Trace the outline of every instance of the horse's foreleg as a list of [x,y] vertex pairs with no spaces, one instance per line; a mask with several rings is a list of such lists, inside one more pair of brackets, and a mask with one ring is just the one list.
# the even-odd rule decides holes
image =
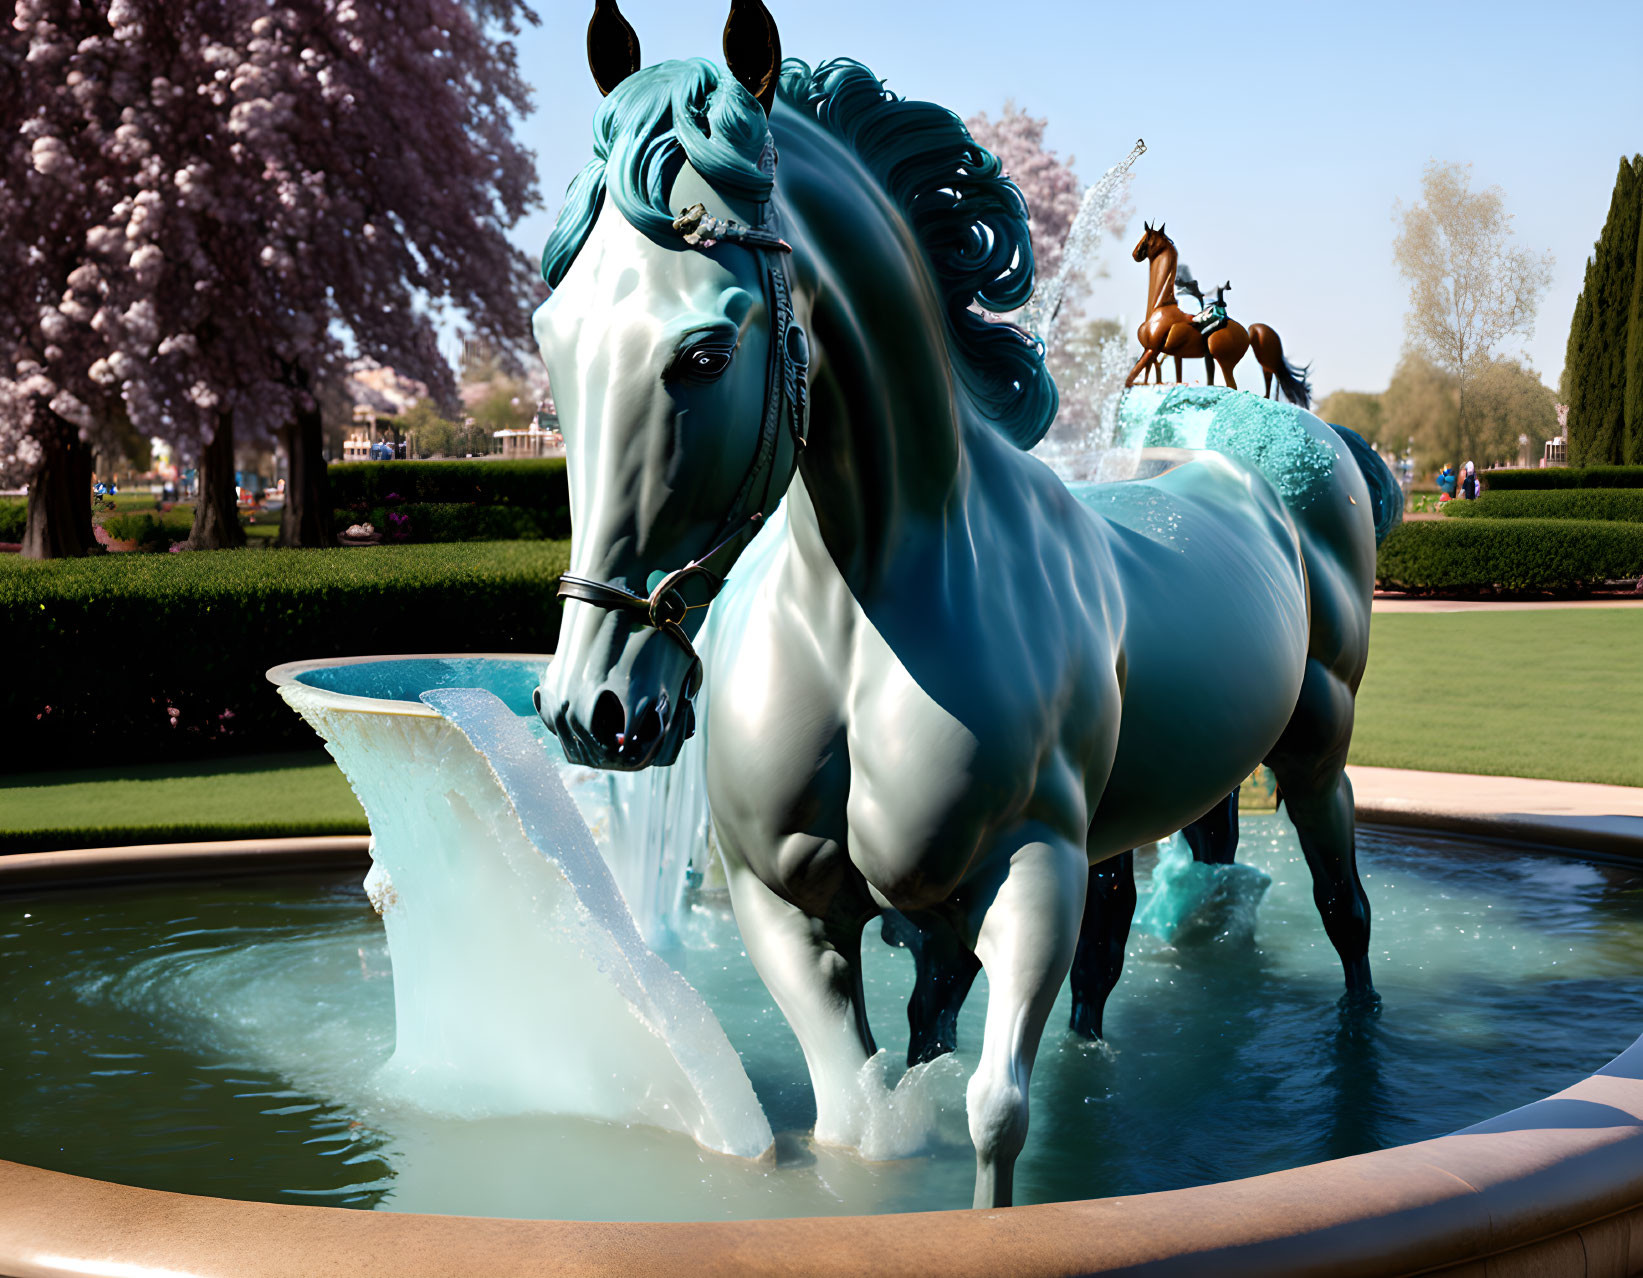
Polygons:
[[978,1159],[974,1202],[977,1207],[1007,1206],[1012,1201],[1014,1164],[1025,1142],[1028,1126],[1028,1092],[1033,1063],[1051,1007],[1073,961],[1089,872],[1085,849],[1057,839],[1027,843],[1012,851],[995,849],[992,856],[1003,863],[1003,877],[990,899],[981,902],[976,949],[990,986],[981,1060],[967,1087],[968,1122]]
[[1144,348],[1141,357],[1127,376],[1124,384],[1126,388],[1133,386],[1137,376],[1141,375],[1144,379],[1146,370],[1153,358],[1153,351]]
[[734,914],[749,957],[798,1039],[811,1076],[817,1108],[816,1139],[824,1143],[853,1144],[859,1138],[856,1076],[875,1050],[867,1022],[861,981],[859,948],[861,924],[828,926],[779,897],[733,856],[724,857]]
[[1121,974],[1127,944],[1137,900],[1133,869],[1133,850],[1090,867],[1082,923],[1070,975],[1072,1002],[1070,1024],[1072,1031],[1092,1040],[1101,1038],[1105,1005]]
[[1215,365],[1212,357],[1206,355],[1204,359],[1206,374],[1206,384],[1209,386],[1215,386]]
[[1344,968],[1347,1001],[1371,1004],[1379,1000],[1373,988],[1367,955],[1370,932],[1370,908],[1356,868],[1353,793],[1344,768],[1353,723],[1354,703],[1351,689],[1317,660],[1309,660],[1296,712],[1268,760],[1275,773],[1284,804],[1295,827],[1312,877],[1315,904]]
[[907,1010],[910,1034],[907,1058],[909,1068],[935,1059],[956,1049],[958,1015],[981,966],[946,918],[922,912],[912,917],[890,910],[884,916],[882,934],[885,942],[910,949],[915,962],[916,982]]

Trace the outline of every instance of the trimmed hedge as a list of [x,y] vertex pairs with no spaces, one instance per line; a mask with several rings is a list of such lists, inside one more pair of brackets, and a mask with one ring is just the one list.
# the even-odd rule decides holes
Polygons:
[[1467,518],[1406,522],[1395,529],[1378,551],[1377,584],[1390,588],[1465,593],[1577,592],[1611,580],[1625,580],[1643,576],[1643,525],[1610,521],[1531,518],[1497,519]]
[[[388,539],[419,543],[478,541],[561,539],[569,535],[568,520],[546,511],[511,506],[443,503],[396,503],[392,505],[334,510],[335,526],[339,532],[356,523],[368,522]],[[404,537],[395,537],[395,522],[389,518],[391,512],[407,520]]]
[[1485,491],[1497,491],[1533,489],[1606,488],[1643,488],[1643,466],[1598,466],[1594,467],[1550,467],[1542,469],[1505,469],[1479,472]]
[[1442,510],[1448,517],[1469,518],[1537,518],[1643,522],[1643,489],[1578,488],[1574,489],[1486,491],[1474,501],[1451,501],[1443,504]]
[[516,507],[553,513],[563,510],[568,528],[568,490],[564,458],[499,461],[399,461],[342,463],[328,467],[333,506],[384,506],[393,494],[402,503],[454,503]]
[[248,553],[232,551],[38,561],[0,560],[0,631],[6,635],[9,676],[0,692],[0,756],[7,770],[142,761],[311,747],[314,734],[279,698],[263,675],[268,668],[289,660],[365,654],[443,651],[552,651],[561,613],[554,585],[568,563],[568,542],[546,541]]

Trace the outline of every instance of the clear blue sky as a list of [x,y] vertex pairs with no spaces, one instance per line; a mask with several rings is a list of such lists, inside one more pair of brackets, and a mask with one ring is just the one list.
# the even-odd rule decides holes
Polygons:
[[[1414,199],[1428,159],[1470,162],[1476,184],[1502,186],[1521,244],[1556,255],[1554,279],[1526,353],[1548,384],[1555,384],[1585,263],[1606,212],[1620,155],[1643,151],[1643,0],[1544,3],[1196,3],[1138,6],[1046,0],[1031,4],[989,0],[765,0],[780,25],[784,53],[814,62],[842,54],[863,61],[900,94],[940,102],[963,116],[999,109],[1008,98],[1049,121],[1047,140],[1088,183],[1144,136],[1150,149],[1135,168],[1132,238],[1108,258],[1113,277],[1098,284],[1091,311],[1138,322],[1145,298],[1145,271],[1127,258],[1141,219],[1163,220],[1199,279],[1231,279],[1233,315],[1277,327],[1291,356],[1311,362],[1317,390],[1384,388],[1401,350],[1407,292],[1391,260],[1394,203]],[[592,4],[549,0],[519,46],[537,101],[521,135],[537,156],[545,208],[515,232],[520,246],[539,252],[568,181],[588,158],[597,93],[586,70],[584,32]],[[621,0],[649,61],[696,55],[718,57],[723,6],[672,0]]]

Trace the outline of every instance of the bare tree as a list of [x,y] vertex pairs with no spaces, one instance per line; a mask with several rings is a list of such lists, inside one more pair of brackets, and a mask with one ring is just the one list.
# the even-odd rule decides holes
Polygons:
[[1473,191],[1469,165],[1431,161],[1423,174],[1421,202],[1397,210],[1401,225],[1394,242],[1394,258],[1400,272],[1410,280],[1410,304],[1405,323],[1412,347],[1453,377],[1457,396],[1455,430],[1462,453],[1483,452],[1487,432],[1479,389],[1480,380],[1496,361],[1502,344],[1511,336],[1532,336],[1538,306],[1550,282],[1553,260],[1549,253],[1537,256],[1516,245],[1502,190],[1497,186]]

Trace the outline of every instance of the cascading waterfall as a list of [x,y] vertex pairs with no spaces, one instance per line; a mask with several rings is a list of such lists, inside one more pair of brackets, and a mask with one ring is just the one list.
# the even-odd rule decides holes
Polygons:
[[283,697],[322,735],[366,810],[373,834],[373,866],[366,888],[385,925],[394,975],[395,1051],[376,1079],[384,1095],[432,1113],[471,1117],[549,1112],[685,1132],[709,1149],[755,1159],[772,1147],[772,1131],[736,1052],[701,996],[645,943],[613,877],[559,776],[557,762],[528,698],[541,665],[526,659],[389,659],[273,671]]

